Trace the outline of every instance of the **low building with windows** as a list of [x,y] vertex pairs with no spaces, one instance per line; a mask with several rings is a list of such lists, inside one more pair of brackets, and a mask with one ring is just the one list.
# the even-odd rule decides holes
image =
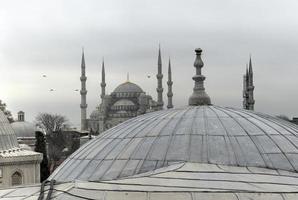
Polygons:
[[5,104],[0,104],[0,187],[5,187],[19,185],[25,185],[32,184],[40,182],[40,163],[42,160],[42,154],[20,148],[19,143],[18,145],[17,137],[14,131],[5,114]]

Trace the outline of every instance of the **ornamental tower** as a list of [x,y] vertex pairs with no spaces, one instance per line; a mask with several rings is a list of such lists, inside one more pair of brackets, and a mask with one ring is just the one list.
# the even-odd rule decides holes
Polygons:
[[168,82],[167,80],[168,90],[167,96],[168,98],[168,103],[167,107],[168,109],[173,108],[173,104],[172,99],[173,95],[172,88],[173,83],[172,79],[171,66],[171,62],[169,58],[168,74]]
[[84,49],[82,52],[81,69],[81,78],[80,76],[81,84],[81,88],[80,92],[81,98],[81,102],[80,106],[81,110],[81,129],[82,131],[87,129],[87,110],[86,97],[87,93],[86,86],[86,82],[87,78],[85,72],[85,66]]
[[189,101],[189,105],[195,106],[200,105],[211,105],[211,101],[209,96],[208,95],[205,91],[204,85],[205,75],[204,77],[201,73],[201,70],[204,65],[204,64],[201,58],[202,49],[198,48],[196,49],[195,50],[196,54],[196,58],[194,64],[195,69],[196,67],[196,75],[191,78],[195,81],[195,85],[193,89],[193,94],[190,96]]
[[253,77],[253,73],[251,57],[250,56],[249,65],[247,69],[246,67],[246,73],[243,77],[243,108],[249,110],[254,110],[254,106],[255,102],[254,97],[254,90]]
[[255,102],[254,97],[254,90],[253,77],[253,73],[251,57],[250,58],[249,62],[248,79],[248,88],[247,86],[248,94],[248,110],[254,110],[254,106]]
[[105,70],[104,61],[103,59],[102,66],[102,72],[101,77],[102,75],[101,88],[101,99],[103,103],[103,99],[105,95],[105,89],[106,85],[105,78]]
[[163,101],[163,93],[162,80],[163,76],[162,71],[162,65],[161,54],[160,47],[159,45],[158,60],[158,72],[156,76],[157,78],[157,103],[160,109],[163,109],[164,102]]

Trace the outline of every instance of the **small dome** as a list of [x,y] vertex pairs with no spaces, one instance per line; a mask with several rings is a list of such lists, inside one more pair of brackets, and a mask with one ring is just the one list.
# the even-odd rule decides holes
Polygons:
[[14,131],[17,137],[35,137],[35,132],[38,131],[37,127],[33,124],[29,122],[23,121],[16,121],[11,124]]
[[90,115],[90,118],[93,119],[98,119],[100,115],[100,110],[97,108],[93,111],[92,112]]
[[142,91],[141,87],[134,83],[128,81],[128,82],[123,83],[116,87],[116,90],[115,88],[114,93],[143,93],[143,89]]
[[260,167],[298,172],[298,126],[280,119],[264,114],[245,110],[215,106],[189,106],[181,109],[172,109],[154,112],[139,116],[126,121],[106,131],[75,152],[52,174],[51,178],[61,182],[77,180],[97,181],[115,179],[152,171],[164,167],[181,162],[204,163],[246,167]]

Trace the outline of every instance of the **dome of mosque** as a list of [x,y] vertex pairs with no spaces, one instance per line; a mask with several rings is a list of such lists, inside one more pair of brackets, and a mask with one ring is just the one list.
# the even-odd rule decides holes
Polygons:
[[98,117],[99,117],[101,113],[99,109],[100,108],[97,108],[93,111],[92,112],[90,115],[90,118],[93,119],[98,119]]
[[260,113],[238,109],[203,105],[205,106],[189,106],[185,108],[159,111],[133,118],[105,132],[82,147],[67,159],[53,174],[51,178],[61,181],[71,181],[75,179],[93,181],[107,180],[125,177],[151,171],[177,163],[182,162],[217,164],[246,167],[260,167],[292,171],[298,171],[298,127],[286,121]]
[[24,121],[16,121],[11,124],[14,131],[17,137],[24,138],[32,137],[35,138],[35,132],[38,131],[37,127],[32,123]]
[[143,93],[143,91],[140,86],[139,86],[136,84],[128,81],[126,82],[121,84],[115,88],[114,93]]
[[14,149],[18,149],[19,147],[17,140],[17,138],[13,129],[7,118],[7,117],[0,109],[0,151],[10,150]]

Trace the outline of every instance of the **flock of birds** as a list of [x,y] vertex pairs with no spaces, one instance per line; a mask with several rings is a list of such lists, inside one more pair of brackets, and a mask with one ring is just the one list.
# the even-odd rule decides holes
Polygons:
[[[52,88],[49,89],[50,92],[54,92],[56,90]],[[43,78],[47,78],[47,75],[45,74],[42,75]],[[151,75],[147,75],[147,78],[151,78]],[[76,92],[77,92],[80,90],[78,89],[73,90]]]
[[[50,92],[54,92],[56,90],[54,88],[50,88],[49,90]],[[47,75],[45,74],[42,75],[43,78],[47,78]],[[80,90],[78,89],[73,90],[76,91],[76,92]]]

